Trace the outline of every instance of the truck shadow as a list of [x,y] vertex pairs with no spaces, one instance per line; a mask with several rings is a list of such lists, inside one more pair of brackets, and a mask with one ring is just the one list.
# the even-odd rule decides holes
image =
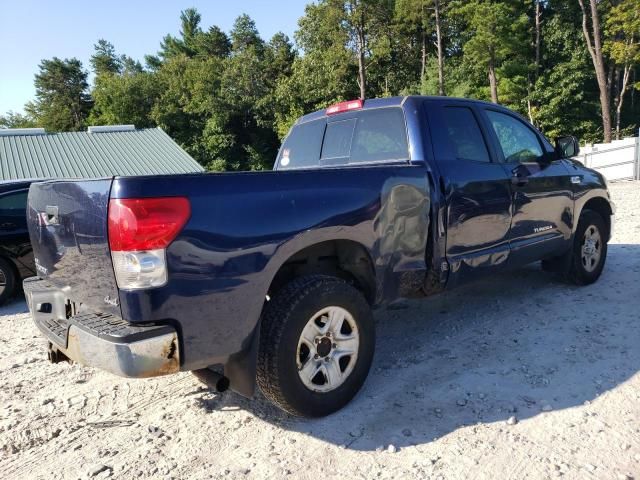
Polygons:
[[570,286],[535,265],[493,277],[432,298],[394,304],[377,312],[377,352],[368,380],[359,395],[343,410],[324,419],[304,420],[288,417],[260,398],[249,400],[230,394],[219,396],[203,408],[244,408],[283,428],[304,433],[333,444],[366,451],[392,444],[398,448],[427,443],[465,426],[505,421],[513,415],[521,422],[549,411],[580,406],[624,382],[640,370],[640,324],[638,317],[640,306],[640,245],[609,245],[609,255],[603,276],[596,284],[585,287]]
[[24,300],[23,292],[18,292],[15,297],[11,299],[5,304],[0,307],[1,309],[2,315],[13,315],[25,313],[29,313],[28,308]]

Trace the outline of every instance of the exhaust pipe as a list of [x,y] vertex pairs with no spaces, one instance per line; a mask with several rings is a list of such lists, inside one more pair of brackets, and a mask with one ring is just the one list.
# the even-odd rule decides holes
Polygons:
[[203,383],[217,392],[221,393],[227,390],[230,386],[230,382],[228,378],[216,371],[207,368],[192,371],[193,374]]

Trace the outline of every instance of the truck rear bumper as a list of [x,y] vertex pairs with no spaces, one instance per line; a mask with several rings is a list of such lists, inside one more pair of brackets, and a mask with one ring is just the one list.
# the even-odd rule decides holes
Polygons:
[[50,342],[50,350],[57,355],[58,351],[69,359],[85,365],[98,368],[123,377],[145,378],[178,372],[180,368],[179,345],[177,332],[173,327],[166,325],[139,326],[133,325],[114,315],[99,313],[74,312],[75,306],[68,298],[64,290],[56,288],[44,280],[34,277],[24,280],[24,290],[30,312],[36,325]]

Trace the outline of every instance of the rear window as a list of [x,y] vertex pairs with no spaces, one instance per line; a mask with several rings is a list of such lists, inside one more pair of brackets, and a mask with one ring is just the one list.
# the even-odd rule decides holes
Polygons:
[[359,111],[345,119],[338,119],[327,117],[295,126],[285,140],[278,157],[277,169],[307,168],[409,159],[407,136],[403,112],[400,108],[393,107]]

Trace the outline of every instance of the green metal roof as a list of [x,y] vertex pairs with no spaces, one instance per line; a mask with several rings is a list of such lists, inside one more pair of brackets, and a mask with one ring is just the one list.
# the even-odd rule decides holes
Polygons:
[[0,180],[31,178],[92,178],[118,175],[125,176],[199,172],[205,170],[160,128],[141,129],[137,130],[130,126],[119,131],[102,127],[90,132],[45,133],[33,130],[0,130]]

